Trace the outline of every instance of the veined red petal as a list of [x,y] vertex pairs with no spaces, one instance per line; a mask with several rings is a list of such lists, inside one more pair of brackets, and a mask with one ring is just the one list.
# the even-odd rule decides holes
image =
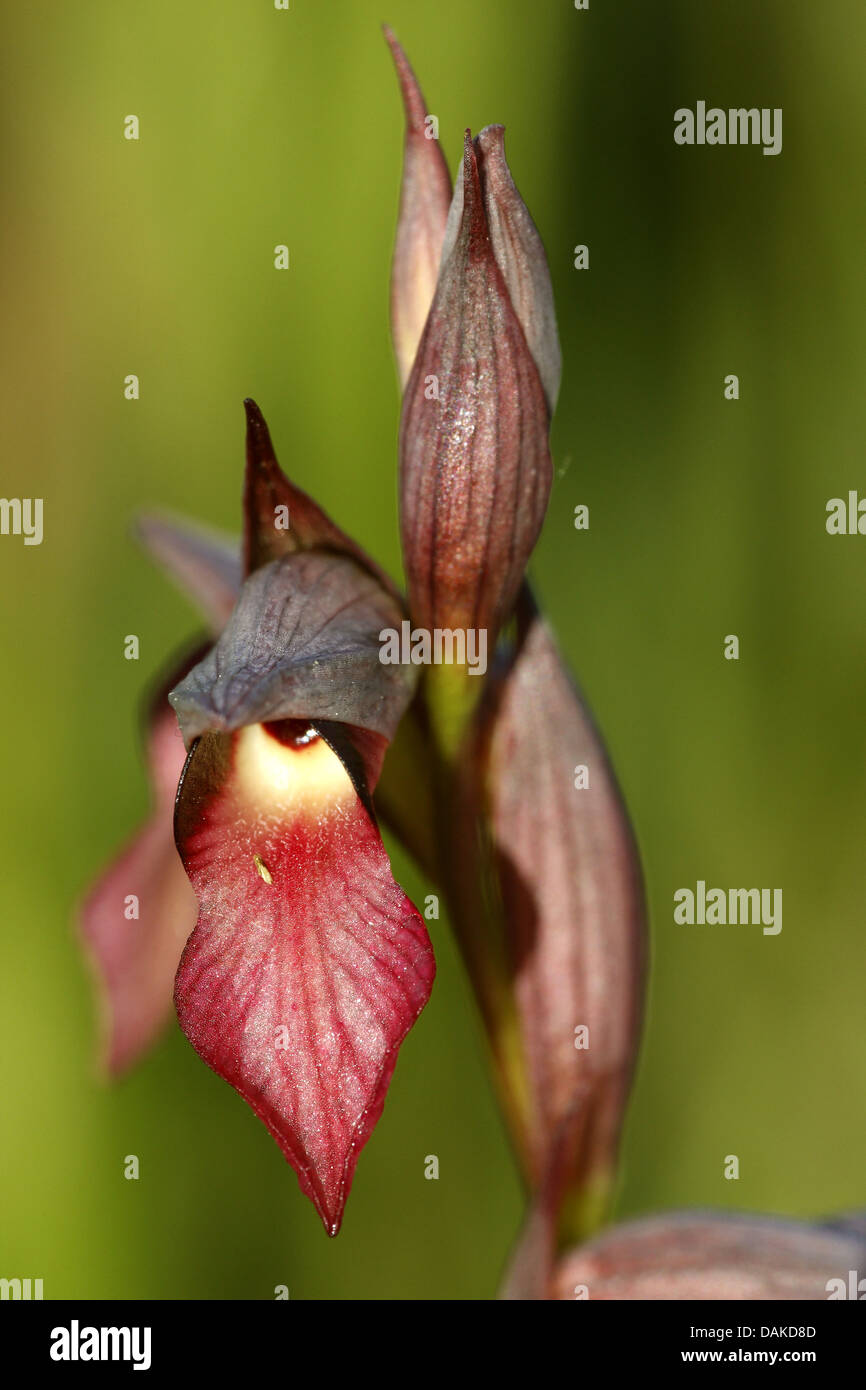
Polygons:
[[196,901],[175,846],[172,827],[175,793],[186,755],[175,714],[164,700],[150,732],[148,757],[156,804],[149,820],[99,880],[86,899],[81,911],[81,934],[97,970],[105,1005],[103,1060],[108,1073],[115,1076],[129,1067],[154,1041],[171,1014],[173,982],[184,943],[196,925]]
[[199,902],[199,918],[178,970],[175,999],[182,1028],[200,1056],[238,1091],[270,1130],[332,1235],[337,1233],[359,1153],[380,1115],[400,1045],[429,997],[435,970],[431,946],[421,917],[395,882],[377,829],[344,765],[325,741],[295,721],[280,725],[252,725],[231,735],[207,733],[194,745],[180,787],[176,820],[177,842]]

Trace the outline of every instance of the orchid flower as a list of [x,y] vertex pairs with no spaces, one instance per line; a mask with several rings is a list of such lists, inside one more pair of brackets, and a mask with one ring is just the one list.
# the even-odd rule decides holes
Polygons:
[[[400,1044],[429,997],[435,966],[424,922],[392,877],[371,801],[386,746],[412,693],[414,670],[380,663],[378,632],[402,619],[401,600],[379,570],[278,468],[264,420],[249,401],[243,580],[227,621],[209,651],[176,682],[169,698],[189,752],[183,761],[173,740],[169,767],[164,709],[156,725],[154,765],[160,789],[154,819],[84,906],[85,936],[98,958],[115,1017],[111,1056],[116,1070],[149,1041],[164,1012],[165,988],[173,977],[177,1019],[200,1056],[236,1088],[275,1137],[331,1235],[338,1231],[357,1158],[379,1117]],[[176,531],[149,523],[145,538],[188,583],[192,577],[217,598],[219,571],[212,551],[196,566]],[[109,905],[134,868],[141,873],[144,914],[132,931],[110,932]],[[181,866],[199,909],[173,912],[167,899]],[[129,996],[149,1018],[131,1034]],[[166,850],[169,802],[174,802],[174,852]],[[282,514],[293,518],[291,530],[274,526]],[[119,967],[117,939],[125,943]]]
[[[527,1190],[527,1216],[502,1288],[504,1298],[825,1297],[823,1282],[862,1252],[863,1232],[853,1223],[833,1229],[710,1214],[659,1216],[598,1235],[614,1195],[621,1130],[640,1040],[646,961],[644,892],[636,842],[603,742],[530,590],[526,570],[546,513],[552,476],[548,436],[562,373],[551,282],[541,239],[508,169],[502,125],[466,133],[455,188],[407,57],[386,27],[406,114],[404,168],[391,283],[392,334],[402,397],[399,448],[400,521],[407,595],[280,469],[262,413],[248,400],[243,545],[155,517],[140,523],[140,538],[205,611],[212,632],[206,647],[182,661],[152,709],[148,749],[155,808],[148,824],[96,886],[83,907],[83,934],[108,1002],[107,1066],[116,1075],[144,1054],[174,1004],[181,1027],[200,1057],[236,1089],[274,1136],[331,1235],[338,1231],[359,1155],[381,1112],[400,1045],[430,996],[435,967],[424,921],[394,880],[377,824],[377,810],[445,897],[485,1026],[493,1074]],[[407,626],[414,632],[483,637],[491,668],[474,670],[459,642],[439,664],[383,660],[383,638]]]

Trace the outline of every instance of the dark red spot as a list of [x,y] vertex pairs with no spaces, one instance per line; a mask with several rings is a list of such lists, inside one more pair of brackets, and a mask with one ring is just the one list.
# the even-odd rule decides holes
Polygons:
[[320,736],[316,730],[308,721],[299,719],[287,719],[283,720],[267,722],[263,726],[266,732],[284,746],[298,749],[310,746],[317,742]]

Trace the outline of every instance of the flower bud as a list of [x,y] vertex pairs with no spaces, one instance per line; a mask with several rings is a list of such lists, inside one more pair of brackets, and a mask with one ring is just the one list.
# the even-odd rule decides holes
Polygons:
[[518,642],[504,669],[496,672],[477,716],[472,746],[460,760],[463,779],[454,822],[452,866],[459,932],[482,1005],[528,1179],[540,1208],[535,1224],[537,1240],[555,1242],[558,1227],[573,1239],[591,1232],[605,1213],[615,1171],[620,1130],[639,1039],[644,977],[644,908],[640,868],[630,827],[603,745],[568,676],[548,628],[531,607],[527,595],[520,604]]
[[494,251],[480,180],[476,148],[466,132],[462,205],[452,247],[441,268],[438,286],[404,398],[400,434],[400,489],[402,542],[413,622],[425,628],[486,630],[488,651],[510,612],[545,515],[552,473],[548,444],[549,412],[542,381]]

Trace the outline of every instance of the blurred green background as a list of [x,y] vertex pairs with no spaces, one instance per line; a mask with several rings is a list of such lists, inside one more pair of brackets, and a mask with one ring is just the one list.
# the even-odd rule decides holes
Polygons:
[[[92,991],[72,931],[75,901],[147,809],[137,732],[141,691],[197,620],[127,537],[136,508],[154,504],[237,528],[246,394],[263,406],[285,467],[395,572],[400,568],[394,487],[398,399],[388,336],[387,287],[401,167],[402,117],[380,21],[393,24],[417,68],[453,168],[464,126],[504,121],[511,167],[548,247],[563,340],[565,377],[553,435],[558,477],[533,569],[538,589],[605,731],[642,845],[652,917],[653,966],[646,1036],[625,1144],[620,1213],[702,1204],[813,1215],[864,1203],[864,930],[866,539],[825,534],[826,500],[865,485],[864,8],[855,0],[595,3],[582,14],[567,0],[307,1],[278,13],[270,0],[95,0],[73,5],[6,5],[2,50],[3,495],[45,498],[44,545],[0,537],[2,596],[2,1153],[0,1275],[43,1277],[46,1297],[268,1298],[284,1282],[294,1298],[490,1297],[521,1214],[521,1194],[486,1075],[481,1035],[445,921],[432,925],[440,972],[431,1003],[403,1049],[382,1122],[361,1159],[342,1235],[330,1242],[264,1128],[172,1029],[152,1056],[114,1091],[94,1080]],[[784,152],[674,146],[673,110],[697,103],[784,108]],[[713,885],[783,887],[784,931],[674,926],[673,892],[701,878]],[[414,897],[425,887],[396,850],[395,873]],[[141,661],[123,660],[124,634],[140,635]],[[589,533],[572,529],[576,503],[591,506]],[[726,633],[741,637],[739,663],[721,657]],[[123,1180],[126,1153],[141,1157],[141,1181]],[[723,377],[740,375],[741,400],[723,400]],[[740,1155],[740,1182],[722,1179],[727,1153]],[[572,269],[575,244],[590,245],[590,270]],[[292,269],[274,271],[273,246],[286,242]],[[425,1154],[440,1156],[440,1181],[423,1180]],[[141,400],[123,400],[126,374],[140,375]],[[141,140],[123,139],[123,117],[140,116]]]

